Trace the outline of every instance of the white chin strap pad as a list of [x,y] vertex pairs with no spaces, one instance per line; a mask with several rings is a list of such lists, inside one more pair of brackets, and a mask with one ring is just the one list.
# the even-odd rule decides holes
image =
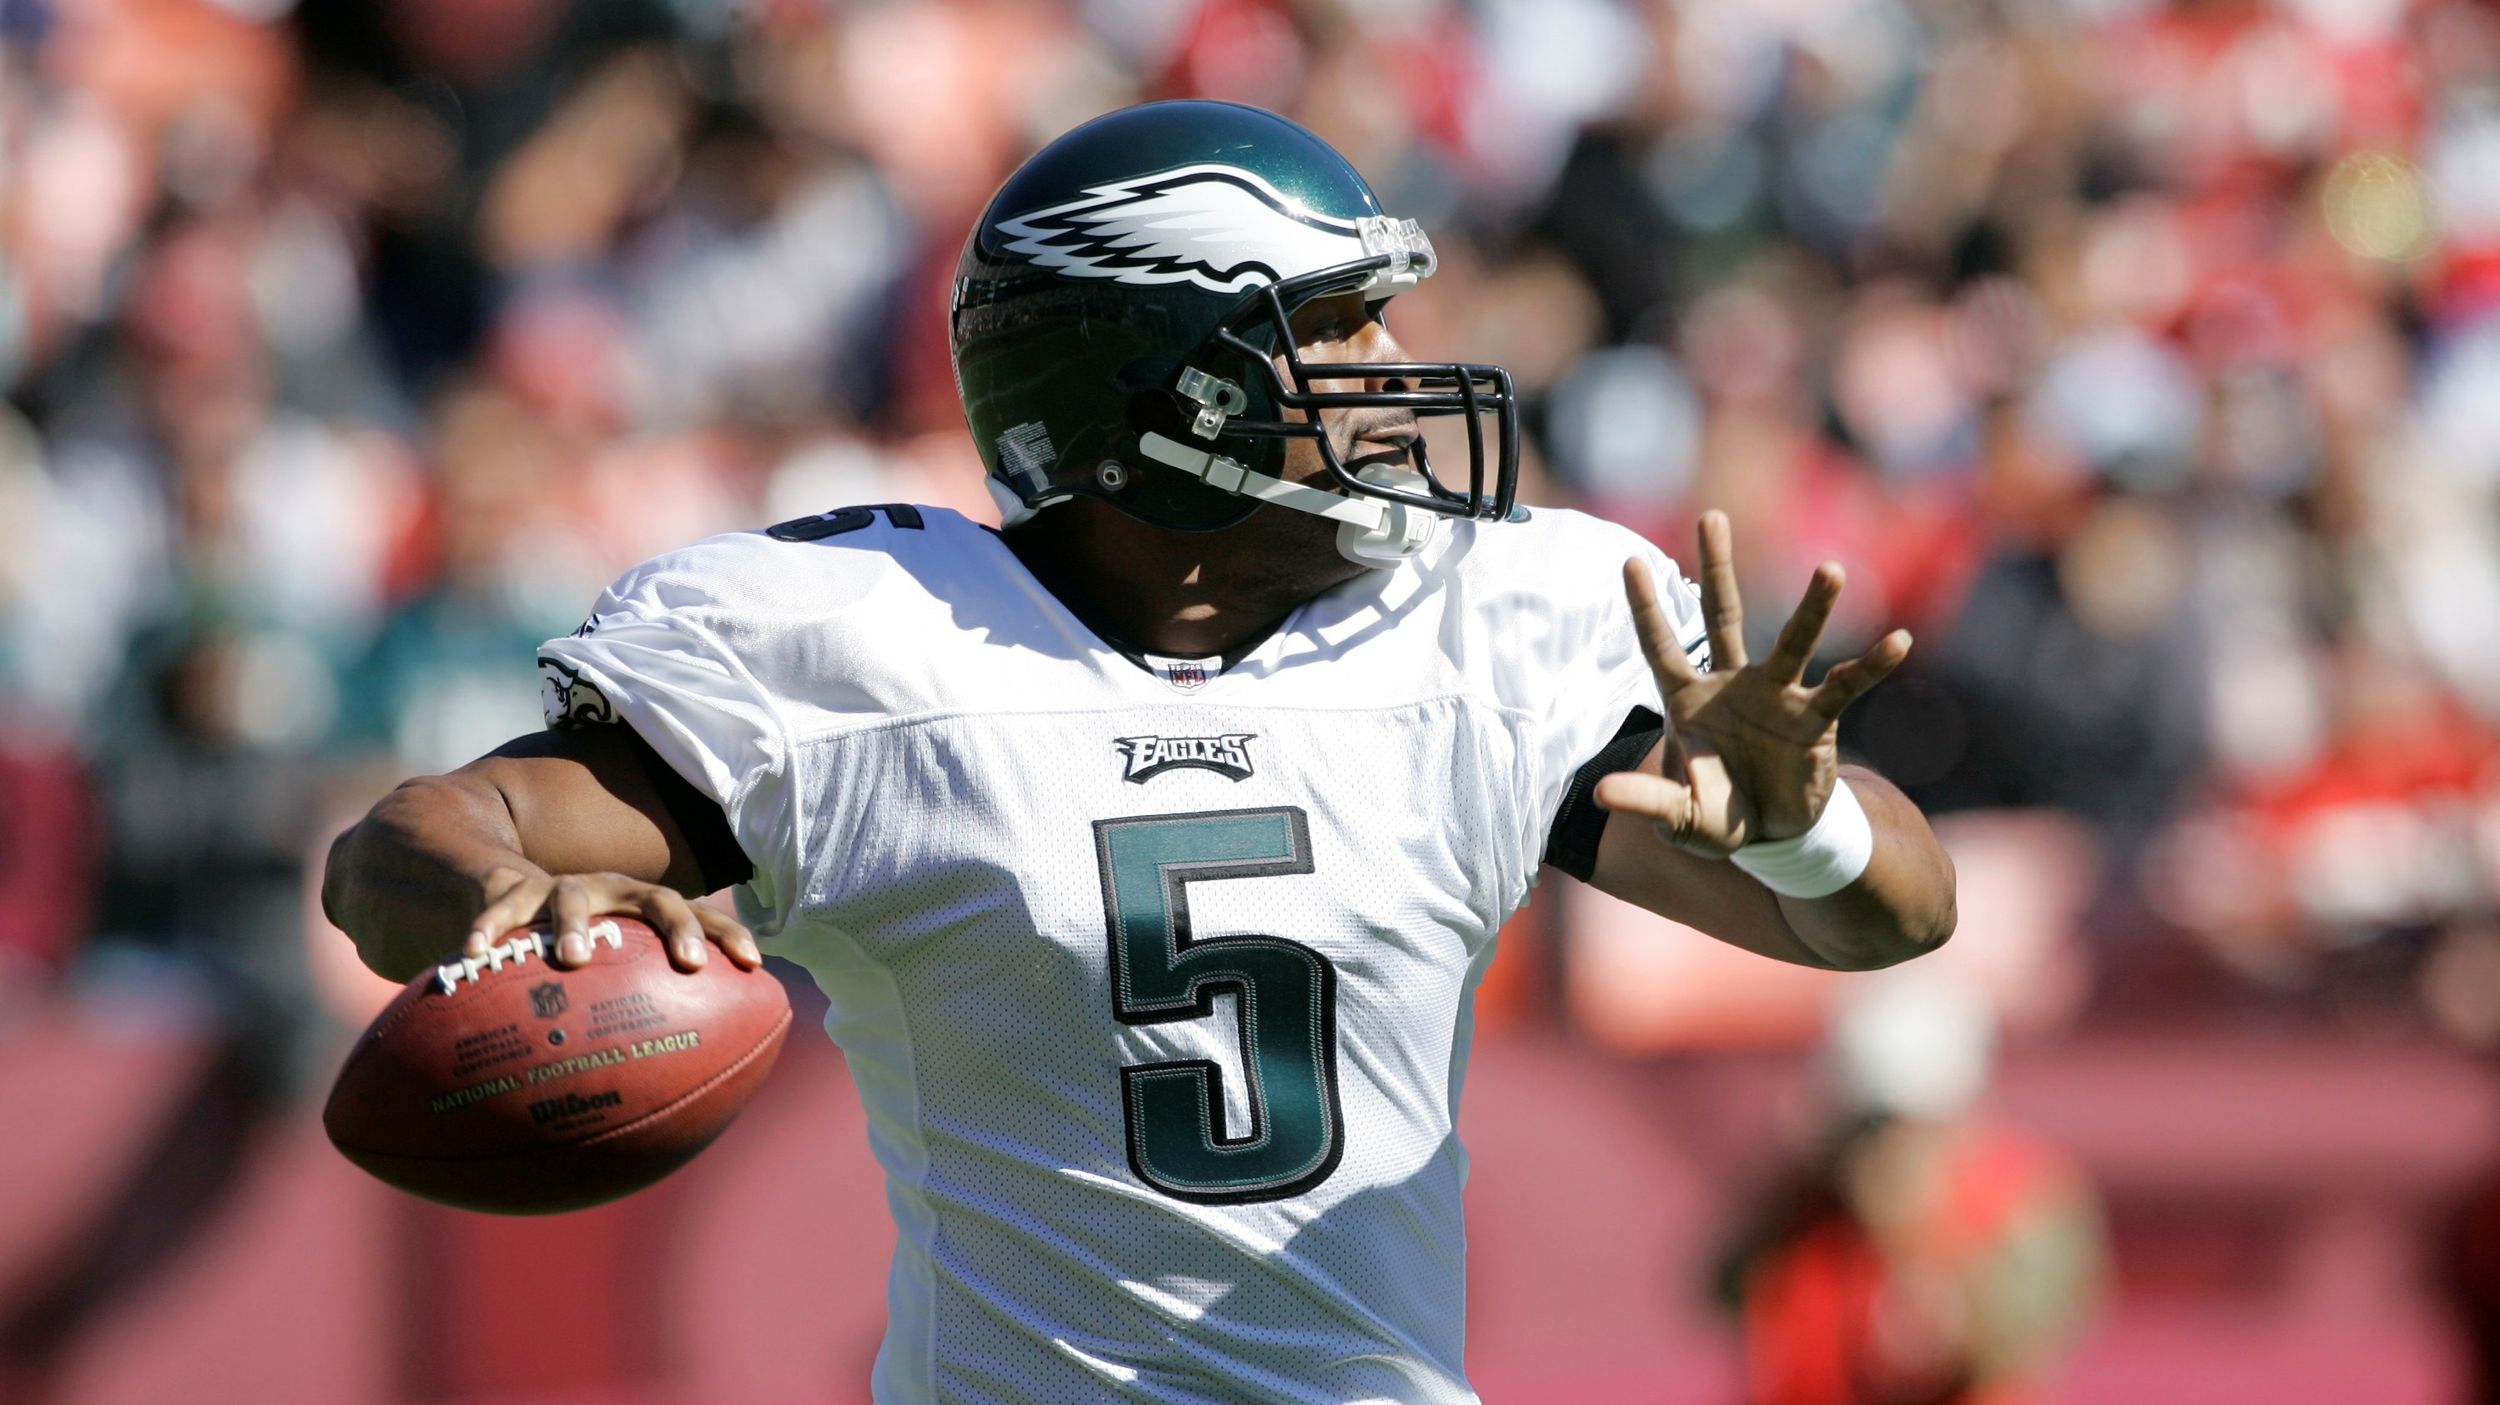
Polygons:
[[[1147,457],[1196,477],[1219,491],[1245,496],[1339,522],[1338,549],[1348,560],[1367,567],[1388,568],[1421,552],[1437,536],[1441,516],[1397,503],[1342,494],[1257,473],[1232,460],[1149,431],[1140,438],[1140,449]],[[1415,475],[1413,470],[1384,465],[1364,472],[1367,482],[1376,476],[1393,481]]]
[[1365,528],[1349,523],[1340,523],[1336,543],[1340,554],[1356,564],[1372,568],[1390,568],[1420,553],[1436,538],[1442,521],[1441,516],[1399,504],[1383,504],[1389,516],[1381,527]]
[[1015,527],[1031,519],[1040,509],[1029,505],[1012,489],[994,477],[985,477],[986,486],[1000,513],[1002,527]]

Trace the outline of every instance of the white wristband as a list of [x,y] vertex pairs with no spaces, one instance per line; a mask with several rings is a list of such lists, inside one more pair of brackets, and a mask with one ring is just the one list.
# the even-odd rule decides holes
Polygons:
[[1823,811],[1809,830],[1787,839],[1746,844],[1729,855],[1730,861],[1775,893],[1803,899],[1823,898],[1847,886],[1862,874],[1871,860],[1875,840],[1871,825],[1859,801],[1845,780],[1837,780]]

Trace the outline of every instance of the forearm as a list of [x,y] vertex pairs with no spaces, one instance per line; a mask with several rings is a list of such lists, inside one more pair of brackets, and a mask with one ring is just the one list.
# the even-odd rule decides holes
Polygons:
[[424,777],[402,784],[331,845],[321,896],[327,916],[355,941],[362,961],[379,974],[404,981],[460,947],[474,918],[486,904],[489,875],[498,869],[533,872],[508,807],[493,786],[458,777]]
[[1848,886],[1822,898],[1776,897],[1780,912],[1796,939],[1826,965],[1843,970],[1866,970],[1892,965],[1932,950],[1951,937],[1956,921],[1955,880],[1951,862],[1917,807],[1881,776],[1859,767],[1843,767],[1843,775],[1865,811],[1876,838],[1866,870]]

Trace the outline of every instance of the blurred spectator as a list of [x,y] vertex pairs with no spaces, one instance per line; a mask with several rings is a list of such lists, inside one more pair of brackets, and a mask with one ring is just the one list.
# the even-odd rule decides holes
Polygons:
[[300,920],[297,866],[323,782],[316,748],[329,726],[334,697],[323,660],[300,637],[253,622],[206,598],[134,639],[129,669],[108,700],[110,716],[96,768],[106,845],[97,888],[95,930],[101,939],[205,980],[235,1039],[249,1046],[251,1070],[272,1093],[310,1074],[300,1037],[309,1025],[308,983],[292,935]]
[[516,399],[489,389],[469,389],[444,397],[437,417],[432,542],[425,582],[384,617],[370,645],[342,678],[337,736],[352,748],[385,752],[402,773],[440,772],[537,726],[534,660],[537,643],[569,627],[581,607],[570,600],[591,575],[587,566],[558,559],[566,540],[551,520],[548,483],[561,453],[549,428]]
[[1980,999],[1941,981],[1904,973],[1878,982],[1839,1015],[1831,1053],[1833,1111],[1822,1145],[1757,1203],[1722,1270],[1721,1290],[1743,1331],[1748,1400],[1760,1405],[2011,1405],[2054,1398],[2054,1368],[2093,1310],[2106,1253],[2098,1212],[2080,1172],[2055,1150],[1991,1120],[1979,1107],[1992,1059],[1992,1023]]

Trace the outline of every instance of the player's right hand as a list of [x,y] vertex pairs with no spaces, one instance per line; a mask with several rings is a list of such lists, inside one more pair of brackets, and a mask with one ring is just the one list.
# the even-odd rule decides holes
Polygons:
[[587,928],[600,916],[614,914],[636,917],[662,936],[674,967],[689,973],[706,965],[710,946],[718,946],[740,969],[757,970],[763,961],[754,936],[734,918],[706,904],[693,902],[674,889],[611,872],[553,875],[541,869],[503,866],[489,870],[480,882],[487,904],[474,920],[463,947],[463,956],[482,959],[488,947],[507,933],[545,917],[557,937],[549,960],[560,968],[580,967],[593,954]]

